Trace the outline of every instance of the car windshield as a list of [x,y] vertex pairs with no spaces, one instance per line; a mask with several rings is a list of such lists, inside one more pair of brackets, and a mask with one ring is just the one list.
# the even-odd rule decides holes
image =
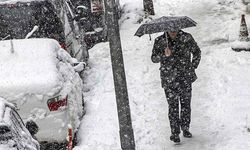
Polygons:
[[14,38],[20,39],[21,38],[25,38],[26,35],[32,30],[34,25],[36,24],[35,13],[35,12],[32,7],[28,6],[16,6],[13,4],[6,7],[6,5],[2,6],[0,6],[0,27],[1,25],[0,32],[0,37],[3,38],[9,35],[10,35]]

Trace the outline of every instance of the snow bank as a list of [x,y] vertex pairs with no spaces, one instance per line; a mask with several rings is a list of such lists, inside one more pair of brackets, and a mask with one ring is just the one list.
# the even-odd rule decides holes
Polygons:
[[249,51],[250,49],[250,42],[248,41],[235,41],[231,43],[230,42],[232,49],[245,50]]

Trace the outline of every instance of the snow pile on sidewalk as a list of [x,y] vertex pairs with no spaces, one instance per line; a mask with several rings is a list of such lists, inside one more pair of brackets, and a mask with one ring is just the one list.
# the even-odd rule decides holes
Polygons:
[[[249,101],[250,97],[250,54],[246,52],[237,53],[231,50],[230,43],[238,39],[241,14],[245,12],[245,7],[240,0],[162,0],[154,0],[154,6],[156,15],[151,17],[156,18],[166,15],[186,15],[195,20],[199,24],[194,28],[190,28],[185,30],[193,35],[202,51],[202,59],[200,65],[197,70],[198,79],[193,85],[192,112],[191,132],[193,133],[194,137],[190,139],[186,139],[181,136],[181,145],[175,145],[169,140],[170,132],[168,117],[168,107],[165,96],[160,84],[159,64],[153,64],[150,59],[153,41],[149,41],[149,37],[146,35],[140,38],[133,36],[140,25],[136,22],[144,22],[151,19],[144,19],[141,14],[143,6],[141,2],[129,0],[122,0],[121,3],[126,4],[124,8],[126,13],[121,19],[121,37],[127,81],[131,112],[136,145],[136,149],[141,150],[172,150],[178,148],[178,150],[233,150],[237,149],[248,150],[250,146],[250,134],[249,130],[250,124],[249,118],[250,114],[250,105]],[[119,129],[114,88],[108,43],[102,43],[95,46],[90,52],[90,64],[91,68],[86,73],[85,87],[87,87],[85,95],[87,111],[86,115],[82,121],[82,125],[79,133],[81,140],[75,150],[115,150],[120,149]],[[246,21],[250,22],[250,16],[246,14]],[[153,34],[151,39],[155,38],[161,34]]]
[[235,49],[238,50],[236,49],[241,50],[248,50],[249,52],[250,48],[250,41],[237,41],[239,40],[232,42],[231,45],[232,49]]

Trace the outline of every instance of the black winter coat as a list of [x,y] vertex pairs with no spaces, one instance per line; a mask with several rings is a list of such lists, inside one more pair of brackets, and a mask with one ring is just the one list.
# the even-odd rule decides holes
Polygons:
[[[168,42],[166,42],[166,38],[165,33],[155,39],[154,47],[153,47],[151,59],[153,63],[159,63],[160,61],[160,70],[162,85],[163,88],[168,88],[174,86],[177,81],[181,80],[190,83],[194,82],[197,78],[195,71],[195,70],[198,66],[201,58],[201,52],[197,44],[193,38],[191,34],[184,32],[180,30],[177,35],[176,40],[172,40],[168,35]],[[172,52],[172,54],[168,57],[164,55],[164,50],[167,46],[167,43]]]

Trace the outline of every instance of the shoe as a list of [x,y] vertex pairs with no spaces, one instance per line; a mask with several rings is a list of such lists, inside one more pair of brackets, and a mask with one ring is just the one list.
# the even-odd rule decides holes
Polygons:
[[176,143],[179,143],[180,142],[180,138],[178,134],[173,134],[170,136],[170,140]]
[[192,138],[192,134],[187,130],[184,130],[183,132],[183,136],[186,138]]

